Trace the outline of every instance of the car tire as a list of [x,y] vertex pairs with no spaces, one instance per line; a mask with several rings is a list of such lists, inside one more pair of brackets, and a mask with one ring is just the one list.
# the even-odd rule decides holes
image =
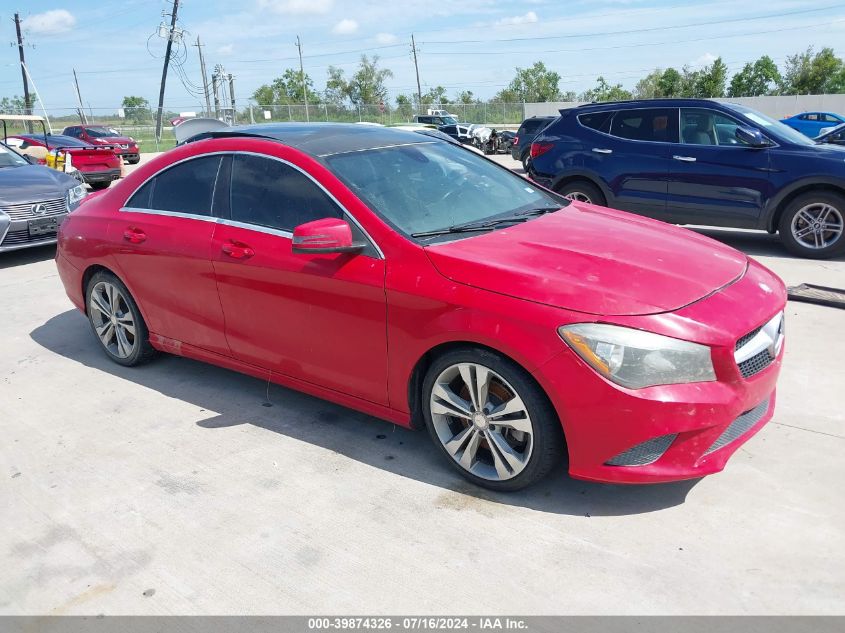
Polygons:
[[556,188],[556,192],[563,197],[576,201],[602,206],[606,206],[606,201],[605,197],[598,187],[591,183],[585,180],[576,180],[568,182],[563,185]]
[[137,158],[127,159],[127,163],[131,165],[134,165],[139,163],[140,161],[140,157]]
[[86,287],[86,310],[92,330],[107,356],[116,363],[126,366],[136,366],[147,362],[157,354],[149,341],[149,331],[135,301],[122,281],[110,272],[100,271],[93,275]]
[[[452,467],[474,484],[497,491],[514,491],[532,485],[547,475],[553,467],[565,459],[563,433],[557,414],[545,394],[529,374],[512,361],[489,350],[477,348],[461,348],[444,353],[433,361],[424,378],[422,389],[422,408],[429,434]],[[467,380],[474,383],[477,396],[472,398]],[[480,398],[486,400],[479,406],[472,404]],[[486,384],[487,388],[477,389],[479,384]]]
[[100,191],[106,189],[111,185],[111,181],[103,181],[105,182],[100,182],[88,183],[93,191]]
[[845,253],[845,196],[832,192],[821,190],[800,195],[790,202],[781,216],[778,227],[780,239],[790,252],[801,257],[816,259],[826,259]]
[[521,162],[524,172],[528,175],[529,171],[531,160],[530,154],[526,153],[523,157]]

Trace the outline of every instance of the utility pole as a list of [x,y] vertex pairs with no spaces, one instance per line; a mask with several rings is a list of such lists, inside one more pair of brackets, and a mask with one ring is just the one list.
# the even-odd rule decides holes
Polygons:
[[296,45],[298,49],[299,56],[301,77],[304,96],[306,122],[310,122],[307,89],[307,84],[303,66],[301,42],[300,37],[297,35]]
[[73,71],[74,83],[78,101],[80,121],[83,125],[87,124],[83,103],[81,98],[81,94],[80,90],[77,75],[74,67]]
[[162,75],[156,120],[156,125],[155,136],[158,142],[161,138],[162,121],[163,111],[163,104],[168,67],[170,60],[174,35],[176,29],[177,15],[180,0],[173,0],[173,9],[171,15],[171,21],[167,41],[163,66]]
[[411,39],[413,58],[415,69],[417,86],[418,90],[417,94],[418,98],[418,105],[421,113],[422,103],[422,99],[420,82],[418,65],[417,56],[417,50],[415,44],[415,40],[412,32]]
[[24,113],[28,115],[32,114],[28,82],[25,70],[25,60],[23,38],[22,38],[20,18],[18,13],[14,13],[14,20],[16,28],[17,42],[19,53],[19,58],[21,66],[21,73],[23,82],[24,102]]
[[230,72],[227,76],[229,85],[230,99],[232,111],[232,123],[236,123],[236,107],[235,102],[234,81],[234,77]]
[[195,45],[198,49],[199,58],[202,76],[203,85],[206,107],[206,111],[209,117],[211,114],[211,109],[209,91],[205,63],[201,45],[199,35]]
[[212,75],[213,96],[214,100],[214,113],[215,118],[220,118],[220,107],[219,96],[218,77],[216,73]]

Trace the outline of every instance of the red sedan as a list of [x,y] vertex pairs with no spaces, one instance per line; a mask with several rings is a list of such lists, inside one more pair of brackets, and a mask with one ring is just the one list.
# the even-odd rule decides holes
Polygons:
[[47,162],[47,166],[54,167],[53,162],[45,161],[47,150],[56,150],[70,155],[72,164],[80,173],[85,183],[89,184],[94,190],[108,188],[112,181],[119,179],[121,175],[121,161],[110,146],[95,146],[71,137],[60,135],[21,134],[8,137],[7,143],[22,153],[39,158],[41,163]]
[[472,482],[499,490],[514,490],[533,483],[566,457],[573,477],[608,482],[643,483],[695,478],[721,470],[730,456],[772,417],[782,354],[785,287],[775,274],[731,248],[690,231],[618,211],[564,199],[451,142],[416,132],[366,126],[289,124],[233,128],[200,136],[144,165],[107,192],[91,196],[61,225],[56,262],[69,298],[87,315],[99,345],[117,363],[136,366],[163,351],[209,362],[312,394],[405,426],[427,429],[445,459]]

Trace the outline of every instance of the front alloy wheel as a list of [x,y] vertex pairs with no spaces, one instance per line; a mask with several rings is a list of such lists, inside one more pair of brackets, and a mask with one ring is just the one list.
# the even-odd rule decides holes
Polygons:
[[479,364],[461,362],[446,369],[437,378],[429,400],[435,430],[445,449],[462,468],[481,478],[496,481],[511,479],[522,472],[531,455],[533,444],[533,427],[525,404],[512,386],[494,371]]
[[427,409],[425,413],[430,433],[460,473],[479,485],[499,490],[515,490],[529,485],[544,475],[560,459],[562,434],[558,420],[546,397],[529,376],[511,362],[485,350],[461,350],[449,353],[432,365],[424,383]]

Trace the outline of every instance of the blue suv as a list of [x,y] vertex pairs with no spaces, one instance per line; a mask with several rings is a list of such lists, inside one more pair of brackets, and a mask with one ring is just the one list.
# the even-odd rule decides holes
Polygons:
[[778,232],[788,250],[801,256],[820,259],[845,254],[845,147],[818,143],[770,117],[740,105],[697,99],[657,99],[645,101],[604,102],[567,109],[532,142],[529,176],[539,184],[572,199],[608,206],[674,223],[731,227]]

